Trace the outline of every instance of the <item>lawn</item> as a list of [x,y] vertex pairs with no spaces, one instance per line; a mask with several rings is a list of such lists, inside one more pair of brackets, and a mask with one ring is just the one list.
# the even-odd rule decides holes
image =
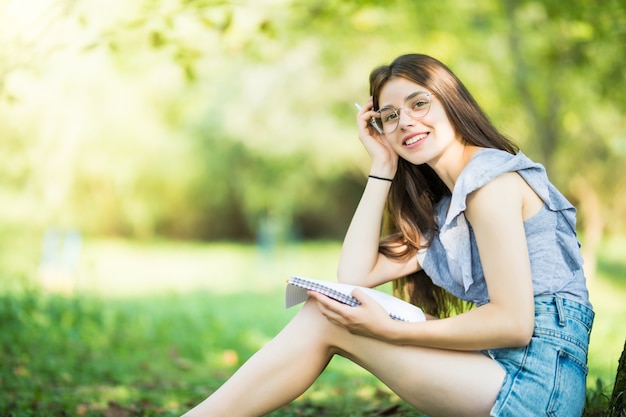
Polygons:
[[[0,335],[0,416],[176,416],[202,399],[218,386],[249,356],[272,337],[293,315],[297,308],[284,310],[284,280],[292,274],[330,279],[334,277],[339,248],[336,242],[299,244],[281,248],[259,248],[252,245],[164,243],[141,244],[121,241],[87,241],[83,247],[80,270],[67,280],[58,280],[65,295],[40,291],[31,278],[37,275],[32,251],[24,250],[16,257],[0,256],[0,267],[9,273],[0,283],[5,290],[0,295],[0,322],[3,330]],[[589,284],[597,315],[590,351],[589,398],[595,405],[603,403],[612,385],[617,362],[626,337],[626,273],[626,264],[621,258],[626,241],[608,245],[602,253],[600,274]],[[420,416],[403,404],[385,387],[364,371],[345,360],[337,357],[313,387],[293,404],[273,413],[274,417],[301,416]]]

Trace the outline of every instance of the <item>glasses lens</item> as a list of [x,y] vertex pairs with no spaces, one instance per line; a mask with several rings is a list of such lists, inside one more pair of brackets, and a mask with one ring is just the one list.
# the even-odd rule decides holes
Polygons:
[[389,108],[384,108],[379,111],[379,116],[378,121],[381,126],[384,133],[392,133],[397,128],[399,121],[399,117],[398,113],[395,109]]
[[427,114],[430,108],[430,98],[429,94],[422,93],[410,98],[405,102],[405,108],[410,116],[415,119],[423,117]]
[[390,107],[386,107],[378,111],[376,121],[380,127],[381,126],[384,133],[388,134],[393,132],[398,128],[400,117],[400,113],[403,109],[412,119],[419,119],[427,115],[429,111],[431,102],[429,93],[419,93],[410,96],[405,102],[404,106],[397,109]]

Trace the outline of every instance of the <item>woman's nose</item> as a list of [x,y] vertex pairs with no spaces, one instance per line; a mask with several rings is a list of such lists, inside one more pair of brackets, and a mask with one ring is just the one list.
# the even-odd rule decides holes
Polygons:
[[415,120],[409,116],[408,112],[401,108],[398,112],[398,118],[399,128],[402,128],[407,126],[411,126],[414,124]]

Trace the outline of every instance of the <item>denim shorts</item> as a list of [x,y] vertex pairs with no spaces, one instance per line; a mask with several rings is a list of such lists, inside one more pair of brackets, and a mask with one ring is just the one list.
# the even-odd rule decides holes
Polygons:
[[595,313],[584,305],[564,298],[552,296],[536,296],[535,301],[535,322],[533,335],[528,346],[520,348],[491,349],[485,352],[504,368],[506,374],[501,390],[491,411],[491,416],[498,417],[543,416],[580,417],[584,408],[586,396],[587,356],[589,339]]

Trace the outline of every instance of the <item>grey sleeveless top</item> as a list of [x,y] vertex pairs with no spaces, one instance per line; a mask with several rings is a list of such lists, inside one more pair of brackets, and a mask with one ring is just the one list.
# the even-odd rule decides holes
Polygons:
[[576,211],[569,201],[550,183],[543,166],[532,161],[521,152],[515,155],[503,151],[491,149],[481,149],[473,157],[458,178],[451,196],[445,196],[436,206],[436,217],[439,230],[430,247],[419,251],[417,256],[420,265],[431,278],[434,284],[443,288],[457,297],[480,306],[489,302],[486,284],[473,232],[464,215],[467,195],[504,173],[517,171],[545,204],[536,215],[524,222],[531,267],[534,295],[554,295],[573,300],[591,308],[582,267],[583,261],[575,229]]

